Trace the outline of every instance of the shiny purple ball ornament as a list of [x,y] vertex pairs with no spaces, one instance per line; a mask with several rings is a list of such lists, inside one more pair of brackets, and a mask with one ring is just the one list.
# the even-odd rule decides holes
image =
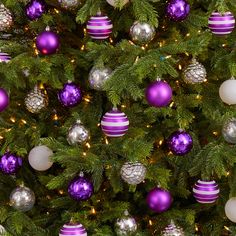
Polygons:
[[167,5],[166,12],[166,14],[171,20],[176,21],[181,21],[185,19],[186,19],[189,14],[190,10],[190,6],[188,2],[185,0],[170,0]]
[[82,93],[80,87],[76,84],[72,82],[67,82],[69,83],[65,83],[63,89],[61,89],[58,93],[58,98],[60,102],[61,102],[63,106],[68,107],[73,107],[79,104],[82,100]]
[[190,152],[193,146],[193,142],[192,138],[190,134],[184,131],[180,130],[171,134],[167,141],[168,145],[169,148],[174,155],[178,155],[181,156],[186,154]]
[[160,213],[164,212],[169,209],[171,205],[173,200],[171,195],[169,191],[163,189],[158,187],[155,187],[149,192],[147,196],[146,201],[150,209],[155,212]]
[[25,10],[25,12],[27,16],[29,19],[30,20],[35,20],[41,17],[45,11],[46,9],[46,2],[45,4],[44,0],[32,0],[26,5]]
[[13,175],[11,174],[16,174],[19,169],[22,165],[22,158],[15,155],[9,152],[6,152],[0,159],[0,169],[4,174]]
[[9,104],[9,97],[7,92],[2,88],[0,88],[0,112],[4,111],[8,106]]

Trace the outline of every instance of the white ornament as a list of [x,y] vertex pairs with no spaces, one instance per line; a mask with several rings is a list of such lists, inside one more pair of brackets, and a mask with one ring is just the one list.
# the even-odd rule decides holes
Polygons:
[[49,169],[53,164],[53,162],[51,162],[50,158],[53,154],[52,150],[50,149],[46,146],[42,145],[43,146],[37,146],[33,148],[30,152],[28,157],[29,163],[33,169],[40,171],[45,171]]
[[1,224],[0,226],[0,236],[3,236],[7,233],[5,229]]
[[111,6],[116,7],[122,7],[130,1],[128,0],[106,0]]
[[219,95],[222,101],[227,104],[230,105],[236,104],[236,81],[233,76],[232,78],[223,82],[220,87],[219,91]]
[[235,223],[236,223],[236,209],[235,211],[236,207],[236,197],[234,197],[230,198],[226,203],[225,208],[225,213],[228,219]]

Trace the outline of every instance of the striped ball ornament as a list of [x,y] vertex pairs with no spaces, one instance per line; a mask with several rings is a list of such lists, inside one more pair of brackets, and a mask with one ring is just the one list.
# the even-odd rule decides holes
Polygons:
[[198,203],[208,204],[213,203],[218,199],[220,190],[219,189],[218,185],[214,180],[212,181],[208,181],[198,180],[194,186],[193,189],[193,194]]
[[82,224],[78,223],[66,223],[68,224],[64,224],[62,228],[60,230],[59,236],[87,236],[87,232],[85,228]]
[[102,119],[101,122],[102,131],[105,132],[103,133],[109,137],[120,137],[124,135],[128,131],[129,125],[129,121],[127,117],[124,113],[120,111],[115,108],[113,108],[113,109],[105,114]]
[[3,62],[7,63],[8,62],[11,60],[11,56],[9,54],[0,52],[0,63]]
[[227,12],[223,14],[221,14],[217,12],[213,12],[209,18],[208,21],[208,26],[212,33],[219,36],[223,36],[229,34],[234,30],[235,24],[235,19],[232,13],[231,12]]
[[107,39],[112,32],[113,25],[110,19],[106,16],[104,16],[99,13],[95,16],[92,16],[88,22],[87,25],[87,31],[90,36],[92,39],[101,40]]

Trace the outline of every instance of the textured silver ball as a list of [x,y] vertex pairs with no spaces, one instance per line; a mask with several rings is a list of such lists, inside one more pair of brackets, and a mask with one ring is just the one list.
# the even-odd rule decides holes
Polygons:
[[63,8],[68,9],[73,9],[78,7],[81,2],[78,0],[58,0],[59,3]]
[[35,86],[33,90],[27,94],[27,95],[25,99],[25,103],[27,110],[31,112],[32,113],[38,113],[48,105],[48,97],[45,91],[41,89],[37,86]]
[[109,79],[112,72],[113,71],[109,68],[101,68],[93,67],[90,72],[89,74],[89,78],[88,78],[90,86],[92,89],[99,90],[99,91],[103,90],[103,87],[106,81]]
[[163,230],[161,235],[164,236],[183,236],[185,235],[183,229],[178,226],[176,226],[173,222],[170,224]]
[[232,119],[228,119],[224,124],[222,130],[222,134],[226,142],[234,144],[236,144],[236,119],[234,118],[230,118]]
[[122,179],[129,184],[134,185],[136,185],[144,181],[146,174],[146,167],[142,164],[138,162],[134,163],[128,162],[126,162],[122,167],[120,172],[121,176]]
[[13,22],[12,15],[10,11],[2,4],[0,6],[0,31],[5,31],[7,30],[12,26]]
[[30,189],[26,187],[17,187],[11,192],[10,197],[10,202],[11,206],[18,210],[23,212],[28,211],[32,209],[35,203],[35,196],[34,192]]
[[144,44],[149,43],[154,38],[155,34],[155,28],[147,23],[144,23],[136,21],[131,27],[130,30],[130,34],[132,39],[135,43]]
[[183,73],[183,77],[185,82],[193,84],[196,84],[201,83],[206,81],[206,79],[207,73],[205,67],[195,59],[193,59],[191,63],[185,69]]
[[3,236],[7,233],[5,229],[1,224],[0,226],[0,236]]

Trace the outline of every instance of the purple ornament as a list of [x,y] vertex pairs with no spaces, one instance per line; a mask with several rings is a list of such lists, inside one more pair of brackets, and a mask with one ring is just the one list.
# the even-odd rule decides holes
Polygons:
[[70,182],[70,183],[68,187],[68,192],[71,198],[78,201],[81,201],[89,199],[92,196],[93,192],[93,186],[92,182],[88,179],[82,176],[80,176],[75,178]]
[[2,88],[0,88],[0,112],[4,111],[8,106],[9,104],[9,97],[6,91]]
[[184,155],[191,151],[191,150],[193,146],[193,142],[192,138],[189,133],[180,130],[173,133],[171,135],[168,139],[168,141],[167,141],[169,149],[173,152],[173,154],[182,156],[183,155]]
[[190,10],[190,6],[188,2],[185,0],[170,0],[167,5],[166,12],[167,16],[172,20],[177,21],[181,21],[185,19],[186,19],[189,14]]
[[162,107],[167,106],[170,102],[172,98],[172,90],[168,83],[167,83],[163,81],[153,81],[147,88],[145,94],[148,104],[155,107]]
[[113,108],[113,109],[105,114],[102,119],[101,122],[102,131],[105,132],[103,133],[109,137],[120,137],[124,135],[128,131],[129,125],[129,121],[127,117],[124,113],[120,111],[115,108]]
[[0,52],[0,63],[3,62],[7,63],[11,60],[11,56],[9,54]]
[[79,104],[82,100],[82,93],[80,87],[76,84],[72,82],[67,82],[69,83],[65,83],[63,89],[61,89],[58,93],[58,98],[61,103],[66,107],[73,107]]
[[27,16],[30,20],[35,20],[41,17],[43,13],[44,13],[46,9],[46,5],[44,1],[45,0],[32,0],[26,5],[25,10],[25,12]]
[[51,31],[43,31],[37,36],[36,41],[36,45],[38,50],[44,55],[48,55],[56,53],[57,49],[59,48],[60,44],[59,36],[55,33]]
[[229,34],[234,30],[235,24],[235,20],[234,16],[231,12],[227,12],[222,15],[222,14],[217,12],[213,12],[209,18],[208,21],[208,26],[212,33],[218,36],[223,36]]
[[87,236],[87,232],[84,226],[78,222],[76,223],[70,223],[64,224],[62,228],[60,229],[59,236]]
[[154,212],[161,213],[169,209],[172,203],[172,197],[169,191],[167,191],[161,188],[155,187],[157,188],[154,188],[149,192],[147,196],[146,201],[150,209],[154,211]]
[[15,174],[22,165],[22,158],[15,155],[9,152],[6,152],[0,159],[0,170],[5,174],[10,174],[8,175]]

